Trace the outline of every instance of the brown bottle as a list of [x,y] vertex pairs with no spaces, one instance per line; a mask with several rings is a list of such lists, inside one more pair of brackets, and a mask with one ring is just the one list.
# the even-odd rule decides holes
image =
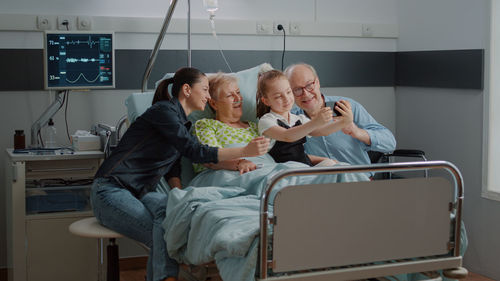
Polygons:
[[15,130],[14,141],[14,149],[25,149],[25,138],[24,131],[22,130]]

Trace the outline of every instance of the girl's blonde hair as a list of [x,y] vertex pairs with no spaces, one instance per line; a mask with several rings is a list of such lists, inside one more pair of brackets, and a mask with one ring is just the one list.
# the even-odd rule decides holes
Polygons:
[[287,79],[283,72],[276,70],[272,70],[259,74],[257,89],[256,100],[256,112],[257,118],[261,117],[265,114],[270,112],[270,107],[266,105],[262,102],[262,98],[267,97],[266,92],[269,87],[269,83],[275,80],[280,78]]

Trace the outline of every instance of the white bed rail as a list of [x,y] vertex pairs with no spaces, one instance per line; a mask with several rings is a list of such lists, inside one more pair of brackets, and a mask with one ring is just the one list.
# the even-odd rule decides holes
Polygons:
[[[453,184],[455,197],[450,201],[449,212],[455,211],[454,234],[454,242],[449,244],[449,250],[453,249],[453,256],[434,261],[435,264],[446,265],[454,265],[461,264],[460,247],[461,214],[463,203],[464,188],[462,175],[456,166],[449,162],[445,161],[426,161],[424,162],[407,162],[383,164],[345,166],[331,167],[293,169],[285,170],[276,174],[268,181],[265,189],[261,196],[260,215],[260,262],[259,266],[260,272],[260,279],[277,280],[282,279],[278,277],[269,278],[268,273],[269,267],[272,267],[272,262],[268,260],[268,225],[274,223],[275,217],[269,211],[269,203],[271,191],[281,179],[292,176],[337,174],[350,173],[385,172],[399,172],[429,170],[444,170],[448,172],[453,180]],[[311,274],[306,278],[302,273],[295,276],[302,280],[330,280],[319,277],[324,273],[318,272],[311,273],[320,279],[316,278],[311,279]],[[405,273],[404,262],[401,262],[395,272]],[[376,268],[380,265],[372,265],[368,267]],[[420,261],[421,265],[430,261]]]

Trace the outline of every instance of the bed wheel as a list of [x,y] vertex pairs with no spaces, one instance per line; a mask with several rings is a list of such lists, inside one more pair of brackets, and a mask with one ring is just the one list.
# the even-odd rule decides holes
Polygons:
[[462,279],[468,276],[468,271],[466,268],[462,267],[459,267],[457,268],[443,270],[443,275],[448,278],[455,279]]

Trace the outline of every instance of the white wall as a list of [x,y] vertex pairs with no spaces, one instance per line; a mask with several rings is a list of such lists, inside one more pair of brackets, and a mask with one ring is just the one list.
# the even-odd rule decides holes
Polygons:
[[[447,160],[456,164],[464,176],[465,186],[464,220],[468,231],[469,246],[464,258],[465,266],[470,270],[500,281],[499,255],[500,251],[500,202],[488,200],[481,197],[483,119],[483,99],[485,92],[478,90],[466,90],[399,87],[396,90],[396,126],[398,146],[418,147],[425,150],[431,160]],[[398,10],[400,35],[397,41],[398,51],[431,50],[464,49],[487,49],[489,35],[489,9],[490,1],[486,0],[471,1],[467,0],[400,0]]]
[[[260,19],[270,21],[275,19],[294,20],[313,23],[353,27],[352,23],[397,24],[397,0],[377,0],[376,6],[373,0],[251,0],[219,0],[220,9],[217,13],[217,19],[222,20],[239,19],[251,20]],[[135,17],[145,17],[158,18],[163,17],[167,10],[168,1],[153,0],[142,3],[128,0],[89,1],[67,0],[2,0],[0,4],[0,13],[11,15],[32,15],[27,22],[19,22],[27,26],[33,26],[33,15],[74,15],[110,17],[125,17],[129,22]],[[68,117],[70,133],[77,129],[89,129],[92,124],[99,122],[114,124],[125,113],[124,100],[134,89],[123,91],[114,90],[71,93]],[[46,91],[38,92],[0,92],[0,113],[3,120],[10,120],[0,124],[0,151],[13,146],[13,134],[15,129],[23,129],[28,132],[31,125],[49,104],[49,96]],[[396,40],[388,38],[332,37],[318,36],[288,37],[286,47],[290,50],[332,51],[384,51],[391,52],[396,50]],[[345,95],[355,98],[367,107],[379,121],[393,130],[395,129],[395,97],[393,88],[353,88],[333,89],[324,89],[329,94]],[[241,50],[281,50],[283,39],[279,36],[221,35],[221,43],[224,49]],[[12,31],[2,28],[1,24],[7,24],[0,19],[0,49],[42,49],[42,33],[29,28],[25,31],[16,29]],[[155,29],[139,33],[122,31],[117,33],[117,49],[151,49],[156,39],[155,33],[159,31],[160,26]],[[161,48],[168,49],[186,49],[186,36],[181,34],[168,34]],[[192,49],[217,49],[217,44],[209,35],[194,35],[192,45]],[[59,112],[56,116],[55,120],[59,141],[66,144],[63,113]],[[129,256],[143,254],[133,243],[121,242],[121,256]],[[200,19],[208,17],[201,7],[201,1],[192,1],[192,17]],[[0,234],[0,268],[6,266],[5,235],[3,230]],[[186,1],[180,1],[173,18],[186,18]],[[5,229],[5,210],[0,208],[0,229]],[[5,195],[4,188],[0,188],[0,206],[4,206]],[[0,183],[4,182],[4,165],[0,161]],[[140,23],[148,22],[141,19]]]
[[[219,9],[216,15],[226,19],[287,19],[300,20],[304,19],[322,21],[354,22],[363,21],[370,21],[382,23],[395,23],[397,19],[396,0],[377,0],[376,4],[371,0],[304,0],[300,1],[278,0],[253,0],[249,1],[239,0],[219,0]],[[0,5],[1,13],[51,15],[55,14],[68,15],[108,16],[133,17],[163,17],[168,9],[169,1],[157,0],[149,0],[143,3],[131,0],[109,0],[104,2],[97,0],[81,2],[77,1],[47,0],[42,3],[30,0],[4,0]],[[205,18],[206,14],[202,6],[202,0],[191,0],[192,18]],[[187,8],[187,1],[178,1],[177,8],[173,18],[185,18],[185,12]]]

